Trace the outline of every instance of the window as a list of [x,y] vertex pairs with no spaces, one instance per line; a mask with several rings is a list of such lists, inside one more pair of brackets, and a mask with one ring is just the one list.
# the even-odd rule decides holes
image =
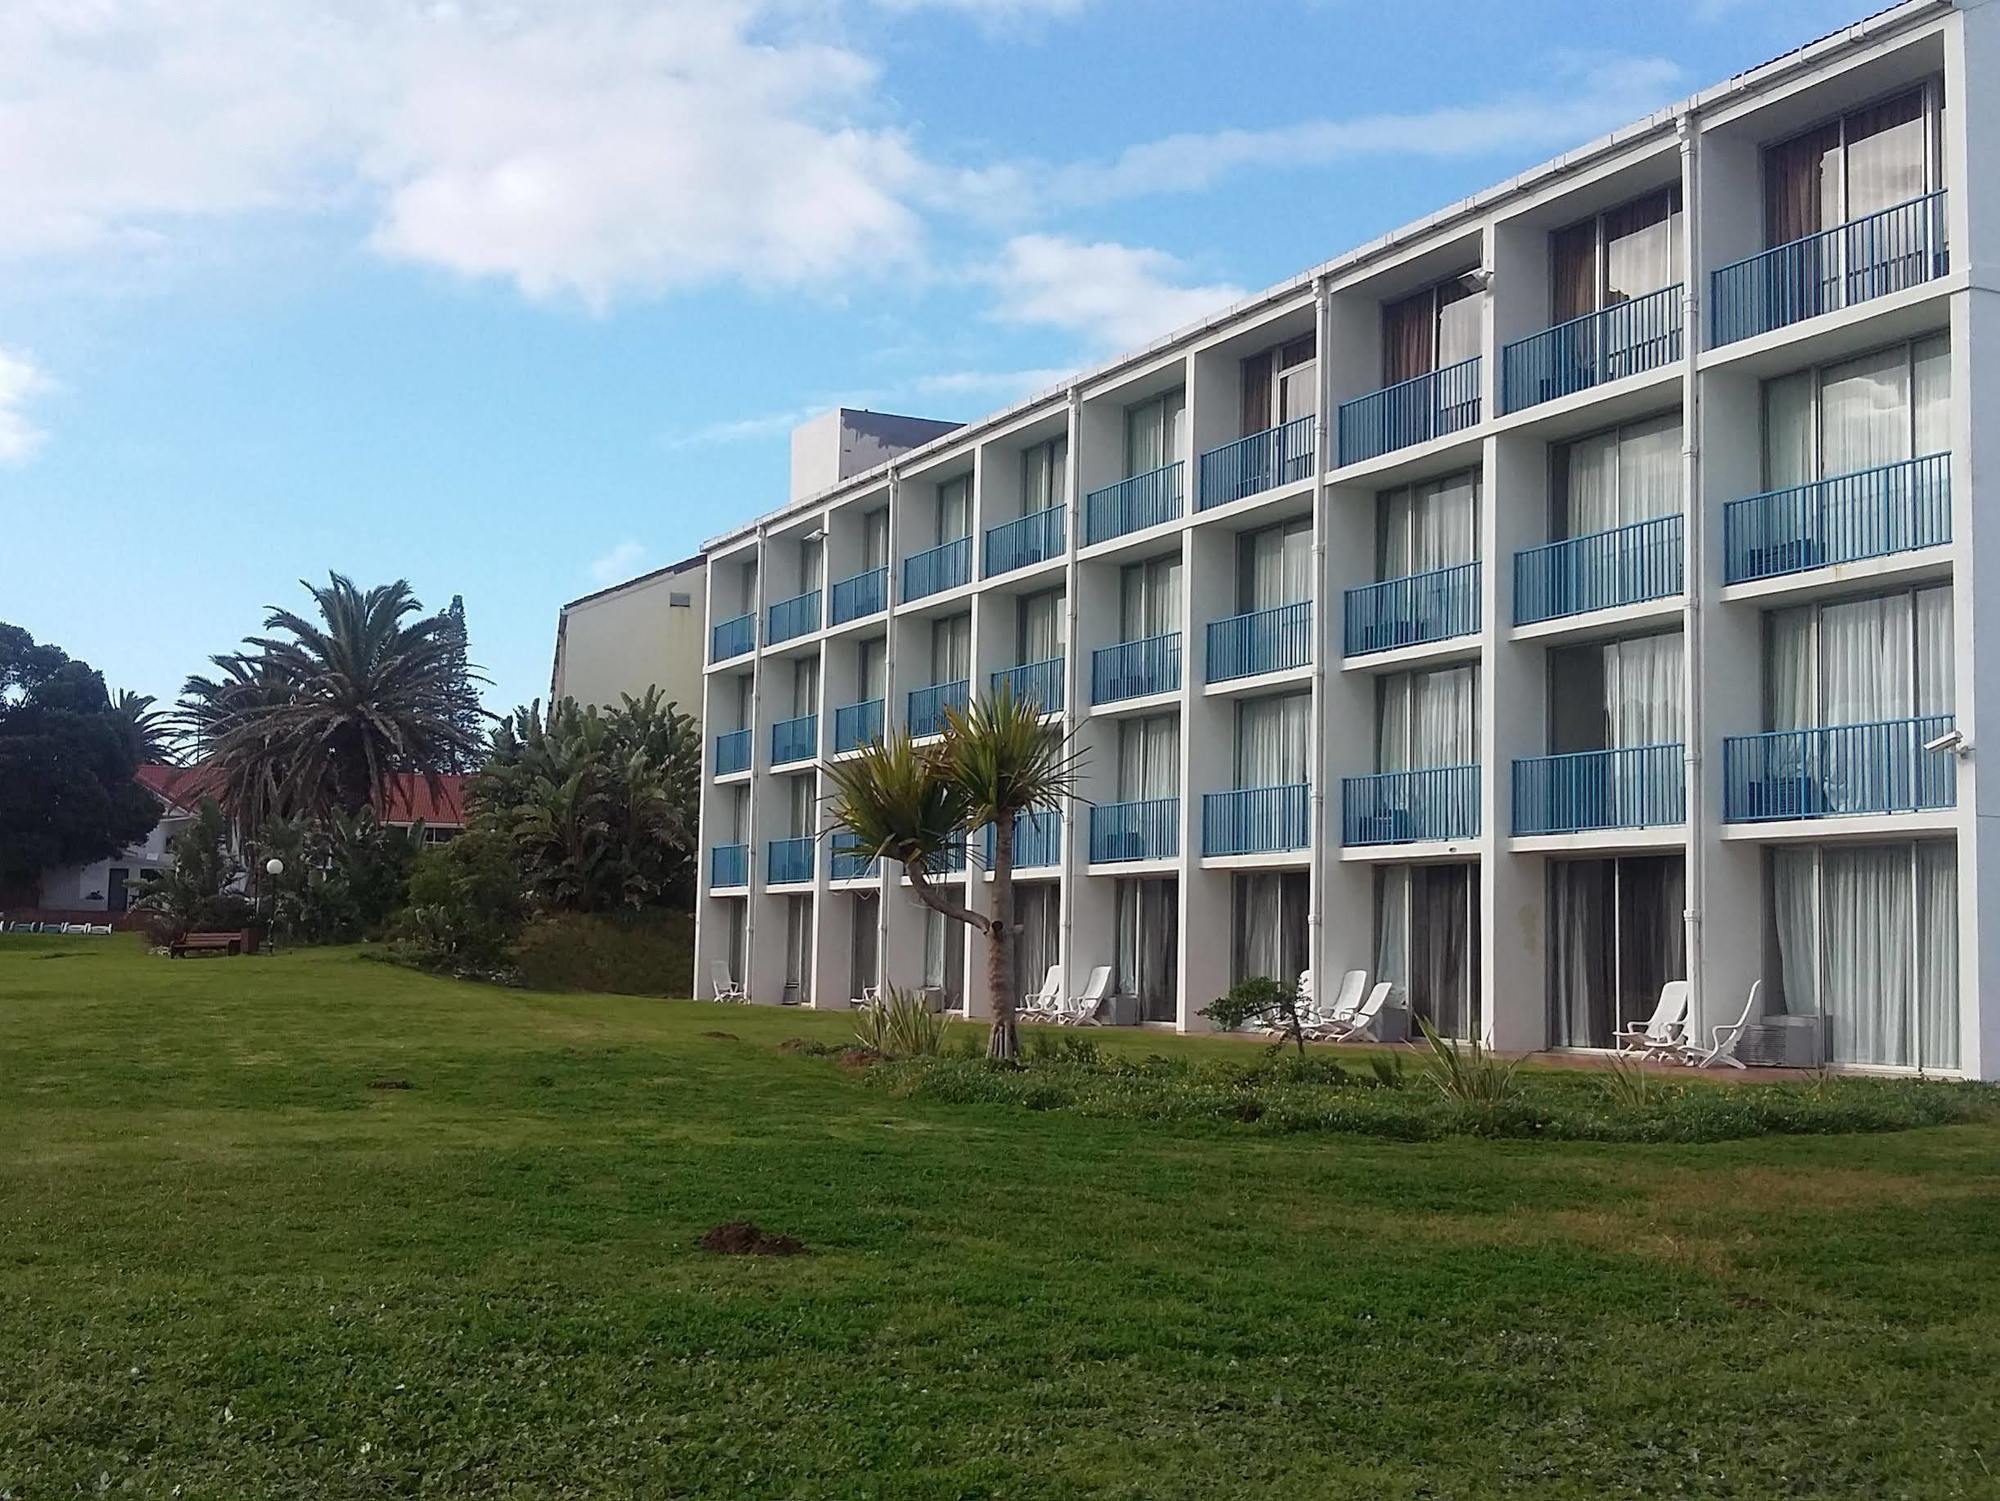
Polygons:
[[1238,609],[1241,614],[1308,600],[1312,597],[1312,518],[1299,517],[1278,526],[1240,534],[1238,541]]
[[874,637],[861,641],[858,645],[856,661],[857,702],[869,702],[884,698],[886,691],[886,637]]
[[1764,382],[1762,390],[1764,437],[1764,483],[1771,491],[1947,451],[1950,447],[1950,351],[1948,335],[1941,334]]
[[725,835],[724,843],[731,844],[747,843],[749,826],[749,787],[737,785],[728,789],[723,820]]
[[1015,887],[1015,919],[1014,952],[1017,986],[1024,994],[1039,989],[1049,968],[1058,963],[1060,939],[1061,894],[1059,884],[1053,881],[1021,883]]
[[1767,612],[1765,623],[1765,709],[1767,729],[1777,730],[1836,725],[1867,724],[1953,713],[1955,705],[1951,586],[1940,586]]
[[1310,695],[1305,692],[1239,701],[1237,707],[1234,755],[1236,787],[1240,789],[1304,785],[1309,781],[1309,753]]
[[1478,1037],[1481,1025],[1479,962],[1479,871],[1475,865],[1448,864],[1390,867],[1377,871],[1375,896],[1376,978],[1393,984],[1393,1002],[1446,1038],[1469,1039]]
[[873,571],[887,566],[889,555],[889,513],[886,506],[868,512],[863,518],[862,549],[862,571]]
[[1064,655],[1065,597],[1061,588],[1020,596],[1017,619],[1017,665],[1025,665],[1059,658]]
[[1765,149],[1764,167],[1767,244],[1782,245],[1924,196],[1939,182],[1936,120],[1941,107],[1936,84],[1917,88],[1846,115]]
[[1309,965],[1308,918],[1310,877],[1304,872],[1293,871],[1237,872],[1232,879],[1232,984],[1261,976],[1292,984]]
[[1556,648],[1549,652],[1549,751],[1555,755],[1676,743],[1684,740],[1683,639],[1678,631],[1624,639]]
[[1116,912],[1115,972],[1117,993],[1136,998],[1138,1020],[1155,1022],[1177,1021],[1178,939],[1178,883],[1170,878],[1118,879],[1114,897]]
[[692,608],[692,602],[691,593],[678,591],[670,591],[669,598],[669,608]]
[[1551,236],[1552,285],[1551,304],[1554,322],[1559,324],[1682,282],[1681,186],[1677,183],[1558,231]]
[[802,539],[799,545],[798,594],[803,595],[816,591],[821,587],[823,558],[823,538],[818,538]]
[[1612,1048],[1621,1029],[1649,1020],[1667,981],[1685,979],[1685,857],[1672,855],[1550,861],[1548,873],[1548,921],[1550,966],[1548,1028],[1552,1047]]
[[1177,631],[1181,623],[1181,558],[1175,553],[1122,567],[1120,575],[1120,609],[1121,641],[1137,641]]
[[1317,408],[1317,372],[1312,335],[1248,357],[1241,362],[1242,404],[1242,435],[1247,437],[1314,413]]
[[1392,674],[1378,678],[1378,772],[1389,772],[1470,765],[1477,762],[1478,668],[1471,664],[1423,672]]
[[[966,925],[925,906],[924,988],[942,995],[948,1008],[957,1011],[964,1006],[965,958]],[[951,900],[963,900],[965,893],[961,889],[950,892]]]
[[785,982],[786,1002],[794,1004],[810,1004],[810,977],[812,968],[813,930],[812,897],[804,895],[794,895],[786,898]]
[[1185,397],[1183,391],[1175,390],[1160,397],[1128,408],[1126,412],[1126,440],[1127,476],[1135,476],[1151,472],[1180,460]]
[[1386,580],[1420,574],[1473,561],[1479,557],[1480,477],[1478,471],[1469,471],[1437,480],[1379,493],[1377,503],[1377,548],[1378,578]]
[[1064,503],[1066,498],[1068,446],[1067,435],[1027,449],[1023,455],[1022,514],[1033,514]]
[[878,892],[854,892],[846,898],[850,905],[850,996],[858,1000],[868,988],[879,985],[880,916],[881,910]]
[[1481,304],[1461,279],[1455,277],[1383,307],[1384,381],[1393,385],[1463,361],[1481,353]]
[[753,680],[749,674],[742,674],[735,677],[733,686],[734,716],[735,728],[739,731],[750,727],[752,714]]
[[1684,468],[1682,460],[1682,425],[1677,413],[1625,425],[1555,447],[1551,467],[1553,494],[1551,533],[1557,539],[1586,536],[1657,517],[1684,512]]
[[970,614],[962,614],[937,619],[932,625],[931,680],[933,685],[960,682],[968,680],[970,669]]
[[789,818],[789,837],[804,838],[816,834],[816,777],[811,773],[784,778]]
[[969,473],[941,483],[938,487],[935,542],[941,546],[969,535],[971,524],[972,477]]
[[1118,736],[1118,787],[1121,802],[1149,801],[1177,797],[1180,789],[1180,748],[1179,721],[1176,715],[1158,715],[1120,720]]

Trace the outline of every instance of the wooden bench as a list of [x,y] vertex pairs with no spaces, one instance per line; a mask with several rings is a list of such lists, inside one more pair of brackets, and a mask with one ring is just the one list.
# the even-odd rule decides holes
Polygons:
[[203,932],[189,933],[169,946],[170,957],[177,958],[193,953],[215,953],[235,956],[251,950],[253,946],[253,935],[248,930],[232,932]]

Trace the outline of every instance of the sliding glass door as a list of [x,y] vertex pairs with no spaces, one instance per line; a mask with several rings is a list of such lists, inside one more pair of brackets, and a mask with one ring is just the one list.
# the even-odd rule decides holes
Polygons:
[[1376,980],[1394,984],[1392,1003],[1407,1008],[1414,1026],[1421,1019],[1442,1037],[1465,1040],[1479,1037],[1482,1019],[1479,973],[1479,870],[1470,863],[1389,867],[1378,871],[1376,883]]
[[1120,879],[1116,885],[1116,992],[1135,997],[1138,1021],[1172,1023],[1178,1021],[1178,881],[1172,878]]
[[866,990],[879,984],[880,901],[878,892],[853,892],[845,898],[850,904],[850,998],[860,999]]
[[1016,930],[1014,940],[1015,989],[1024,995],[1038,990],[1049,967],[1059,962],[1060,886],[1055,880],[1018,883],[1014,890]]
[[1268,977],[1291,985],[1308,966],[1309,876],[1303,871],[1237,872],[1232,879],[1232,983],[1255,977]]
[[1548,866],[1549,984],[1548,1033],[1552,1048],[1611,1048],[1622,1029],[1649,1019],[1667,981],[1685,978],[1685,859],[1677,853],[1616,858],[1555,860]]

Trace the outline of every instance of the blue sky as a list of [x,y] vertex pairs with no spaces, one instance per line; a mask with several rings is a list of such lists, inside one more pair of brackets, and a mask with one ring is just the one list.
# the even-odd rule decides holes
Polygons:
[[545,692],[558,604],[694,550],[706,536],[784,499],[789,426],[835,402],[969,419],[1854,18],[1859,0],[1698,0],[1667,6],[1522,0],[1510,5],[1357,0],[564,0],[24,0],[0,13],[0,613],[102,668],[111,684],[172,697],[181,680],[330,568],[370,583],[405,576],[432,607],[461,592],[496,710]]

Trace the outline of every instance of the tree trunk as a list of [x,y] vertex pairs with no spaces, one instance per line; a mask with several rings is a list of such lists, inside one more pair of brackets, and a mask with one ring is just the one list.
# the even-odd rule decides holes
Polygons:
[[1010,812],[995,820],[992,866],[992,922],[988,935],[988,983],[992,1026],[989,1041],[989,1059],[1012,1060],[1019,1055],[1013,944],[1014,912],[1013,879],[1015,819]]

